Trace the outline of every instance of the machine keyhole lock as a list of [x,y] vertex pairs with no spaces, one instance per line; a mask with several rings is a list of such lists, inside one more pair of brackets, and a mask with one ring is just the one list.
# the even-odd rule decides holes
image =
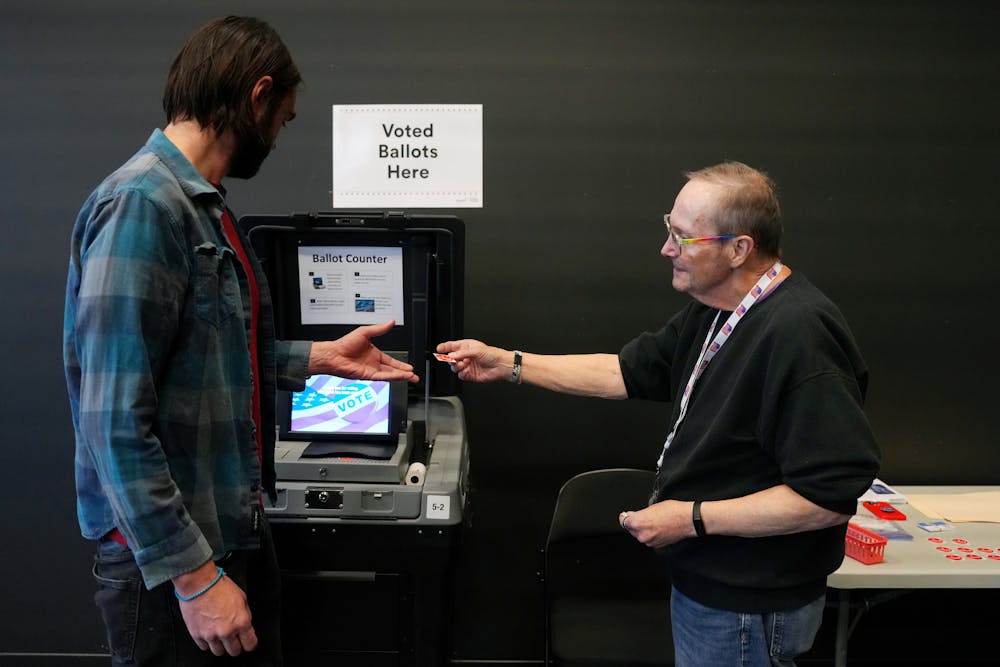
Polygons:
[[306,490],[304,503],[306,508],[323,509],[343,509],[343,489],[319,488],[310,488]]

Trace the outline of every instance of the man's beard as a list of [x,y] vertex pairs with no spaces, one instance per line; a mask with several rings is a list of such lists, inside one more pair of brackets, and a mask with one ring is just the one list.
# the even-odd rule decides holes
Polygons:
[[251,124],[247,130],[239,132],[236,137],[236,146],[231,159],[228,176],[241,179],[250,179],[257,173],[263,162],[270,153],[271,147],[265,136],[264,125]]

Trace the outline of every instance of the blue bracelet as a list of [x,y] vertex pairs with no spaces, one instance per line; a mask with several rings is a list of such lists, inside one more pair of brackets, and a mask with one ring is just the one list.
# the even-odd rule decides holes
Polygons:
[[195,593],[186,597],[179,594],[175,588],[174,593],[177,599],[183,602],[186,602],[194,599],[204,594],[220,581],[222,577],[226,575],[226,573],[224,569],[216,565],[217,569],[217,575],[207,586]]

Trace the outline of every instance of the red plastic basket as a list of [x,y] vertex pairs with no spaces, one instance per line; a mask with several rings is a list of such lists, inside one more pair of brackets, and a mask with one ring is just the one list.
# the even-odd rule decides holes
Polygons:
[[888,541],[886,537],[877,534],[852,523],[848,523],[845,541],[845,554],[865,564],[873,564],[882,562],[886,545]]

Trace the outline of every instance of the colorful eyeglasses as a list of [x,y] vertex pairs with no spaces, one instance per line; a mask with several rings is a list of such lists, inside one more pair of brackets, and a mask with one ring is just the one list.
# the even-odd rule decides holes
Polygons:
[[730,234],[705,237],[686,238],[682,238],[673,231],[670,222],[670,214],[666,213],[663,218],[668,236],[677,244],[679,250],[683,250],[684,245],[714,241],[725,240],[736,237],[738,235]]

